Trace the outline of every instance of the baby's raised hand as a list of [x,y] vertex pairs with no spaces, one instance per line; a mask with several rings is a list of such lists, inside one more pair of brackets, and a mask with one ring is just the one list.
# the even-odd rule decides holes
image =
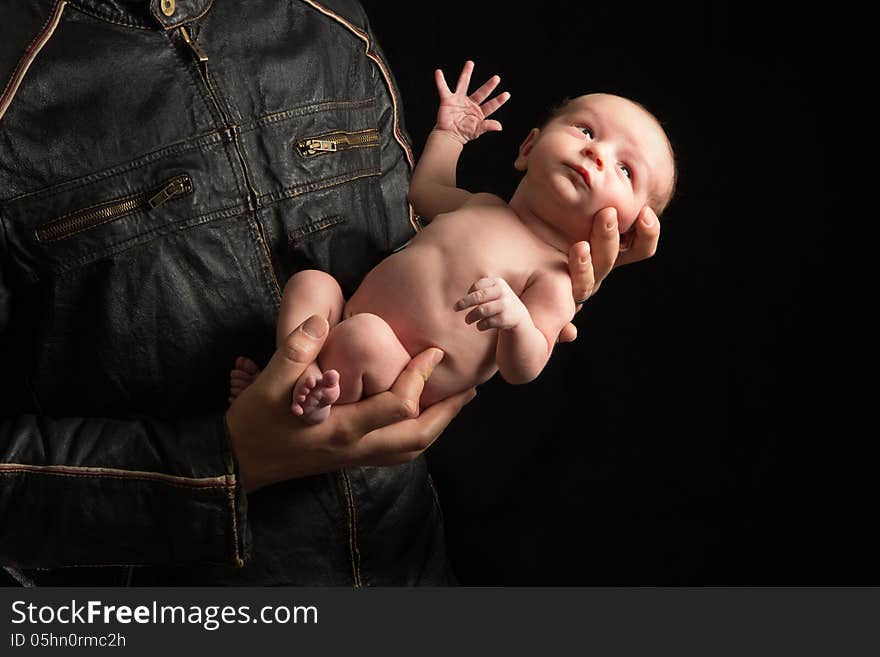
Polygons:
[[500,82],[500,77],[495,75],[469,96],[468,89],[474,66],[473,60],[465,63],[454,91],[450,90],[441,69],[435,70],[435,80],[440,100],[440,104],[437,117],[436,128],[447,133],[464,144],[488,131],[498,131],[502,129],[501,122],[486,119],[510,98],[510,93],[504,92],[487,101]]
[[486,277],[478,280],[469,288],[469,294],[457,301],[454,307],[458,311],[474,307],[465,317],[466,323],[471,324],[477,321],[477,329],[483,331],[493,328],[504,330],[514,328],[521,324],[529,315],[528,310],[502,277]]

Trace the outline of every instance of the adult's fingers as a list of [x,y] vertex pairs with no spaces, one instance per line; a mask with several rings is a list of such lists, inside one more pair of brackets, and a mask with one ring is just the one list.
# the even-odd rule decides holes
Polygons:
[[284,342],[276,351],[257,382],[272,398],[283,399],[289,404],[292,387],[309,364],[315,361],[325,341],[329,328],[327,320],[317,315],[313,315],[288,335]]
[[437,348],[430,348],[414,357],[398,377],[390,390],[377,394],[353,404],[335,405],[330,417],[335,414],[344,427],[346,435],[351,439],[356,440],[378,428],[418,416],[420,397],[425,385],[434,368],[443,358],[443,351]]
[[590,241],[594,280],[593,293],[598,290],[603,280],[612,269],[619,253],[620,236],[618,230],[617,210],[611,206],[599,211],[594,218]]
[[[575,301],[586,300],[592,292],[595,284],[595,278],[590,251],[589,242],[583,241],[574,244],[569,251],[569,259],[568,264],[570,276],[572,280],[572,293]],[[577,304],[577,310],[580,310],[581,304]]]
[[408,462],[415,458],[432,444],[441,434],[452,420],[476,395],[476,388],[471,388],[432,405],[423,411],[419,417],[378,429],[370,433],[358,444],[356,460],[360,465],[388,465]]
[[660,232],[660,223],[654,211],[646,205],[640,212],[634,225],[635,229],[635,235],[629,249],[619,255],[614,267],[646,259],[652,257],[657,249]]
[[577,337],[577,329],[574,324],[568,323],[560,332],[558,339],[558,343],[566,343],[573,342]]

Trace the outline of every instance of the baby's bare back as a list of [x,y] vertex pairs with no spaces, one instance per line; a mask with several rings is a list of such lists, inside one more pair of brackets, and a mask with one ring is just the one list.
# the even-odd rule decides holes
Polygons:
[[498,204],[468,206],[451,213],[440,215],[417,235],[405,249],[388,257],[369,273],[346,305],[345,316],[362,313],[371,313],[380,316],[389,324],[411,357],[429,347],[440,347],[446,356],[430,377],[421,401],[426,405],[489,379],[497,370],[495,355],[498,330],[481,331],[465,322],[467,311],[456,311],[453,304],[467,294],[471,285],[482,277],[502,277],[517,295],[521,295],[529,280],[536,270],[544,268],[557,270],[566,257],[537,238],[500,199]]

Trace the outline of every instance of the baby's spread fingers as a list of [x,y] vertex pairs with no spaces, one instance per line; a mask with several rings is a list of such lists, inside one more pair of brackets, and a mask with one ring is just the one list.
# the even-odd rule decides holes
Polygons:
[[511,95],[507,92],[503,92],[494,98],[488,101],[480,107],[484,117],[488,117],[508,101]]
[[488,98],[500,82],[500,77],[496,75],[492,77],[470,95],[470,99],[475,103],[479,105],[487,98]]
[[465,64],[460,75],[456,86],[455,93],[467,94],[467,90],[469,86],[471,77],[473,71],[474,65],[473,61],[468,60]]
[[441,69],[435,69],[435,82],[440,98],[444,99],[452,95],[452,92],[449,88],[444,75]]

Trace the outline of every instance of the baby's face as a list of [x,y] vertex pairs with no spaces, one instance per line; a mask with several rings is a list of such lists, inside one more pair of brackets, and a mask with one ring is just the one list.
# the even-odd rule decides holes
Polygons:
[[666,137],[662,129],[648,113],[637,105],[621,97],[603,94],[593,94],[574,99],[538,133],[530,135],[521,153],[530,182],[538,195],[556,199],[549,218],[574,239],[587,239],[596,212],[607,207],[617,208],[620,233],[627,233],[634,225],[640,211],[653,200],[660,198],[671,188],[674,168]]

